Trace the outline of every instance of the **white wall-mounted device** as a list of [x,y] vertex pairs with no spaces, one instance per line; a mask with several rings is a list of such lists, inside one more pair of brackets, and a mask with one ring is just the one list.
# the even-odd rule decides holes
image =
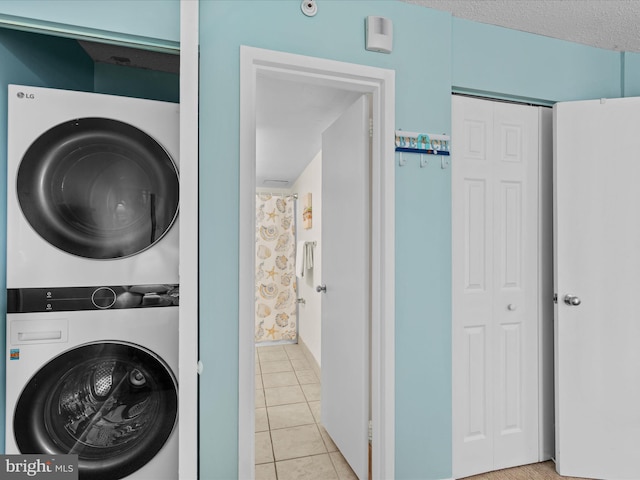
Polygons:
[[391,20],[385,17],[373,16],[368,16],[366,19],[366,50],[385,53],[391,53],[393,46],[393,24]]

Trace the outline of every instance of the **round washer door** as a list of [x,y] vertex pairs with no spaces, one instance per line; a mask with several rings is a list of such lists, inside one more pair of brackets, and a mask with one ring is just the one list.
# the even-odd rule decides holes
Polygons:
[[136,127],[116,120],[103,118],[81,118],[57,125],[39,136],[23,155],[17,174],[17,193],[20,206],[27,220],[37,233],[50,244],[73,255],[95,259],[114,259],[134,255],[148,248],[162,238],[171,227],[177,216],[179,196],[179,184],[177,167],[167,152],[158,142]]
[[37,372],[25,387],[17,403],[13,420],[16,443],[21,453],[77,454],[81,478],[89,480],[116,480],[130,475],[153,459],[170,437],[177,421],[177,383],[168,366],[151,352],[133,344],[101,342],[84,345],[68,351],[53,359]]

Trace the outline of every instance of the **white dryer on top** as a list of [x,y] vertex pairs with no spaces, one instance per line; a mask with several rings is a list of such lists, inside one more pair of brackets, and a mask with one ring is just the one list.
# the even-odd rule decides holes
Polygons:
[[178,160],[179,146],[179,105],[171,103],[99,94],[13,85],[9,85],[8,109],[7,288],[22,288],[95,285],[178,284],[178,230],[177,225],[179,194]]

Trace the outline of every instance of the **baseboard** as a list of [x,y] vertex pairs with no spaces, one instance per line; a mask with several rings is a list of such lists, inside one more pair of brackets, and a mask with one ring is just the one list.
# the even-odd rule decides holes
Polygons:
[[313,355],[308,348],[304,342],[302,337],[298,334],[298,343],[302,348],[304,354],[312,369],[316,375],[319,381],[321,378],[321,370],[320,366]]

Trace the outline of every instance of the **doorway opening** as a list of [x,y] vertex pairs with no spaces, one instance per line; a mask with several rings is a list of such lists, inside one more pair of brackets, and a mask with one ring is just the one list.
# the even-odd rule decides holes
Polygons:
[[374,478],[389,478],[393,476],[394,408],[394,367],[393,242],[394,238],[393,179],[394,71],[247,47],[241,47],[241,65],[240,226],[240,335],[239,356],[240,396],[239,419],[239,477],[253,479],[256,455],[255,446],[256,369],[255,356],[255,224],[256,202],[256,110],[259,78],[263,76],[280,81],[294,81],[310,87],[325,87],[359,96],[370,93],[373,122],[371,128],[371,182],[370,220],[371,230],[370,305],[371,337],[370,358],[365,359],[370,364],[371,390],[370,405],[361,405],[366,410],[370,410],[372,423],[371,442],[373,453],[372,473]]

